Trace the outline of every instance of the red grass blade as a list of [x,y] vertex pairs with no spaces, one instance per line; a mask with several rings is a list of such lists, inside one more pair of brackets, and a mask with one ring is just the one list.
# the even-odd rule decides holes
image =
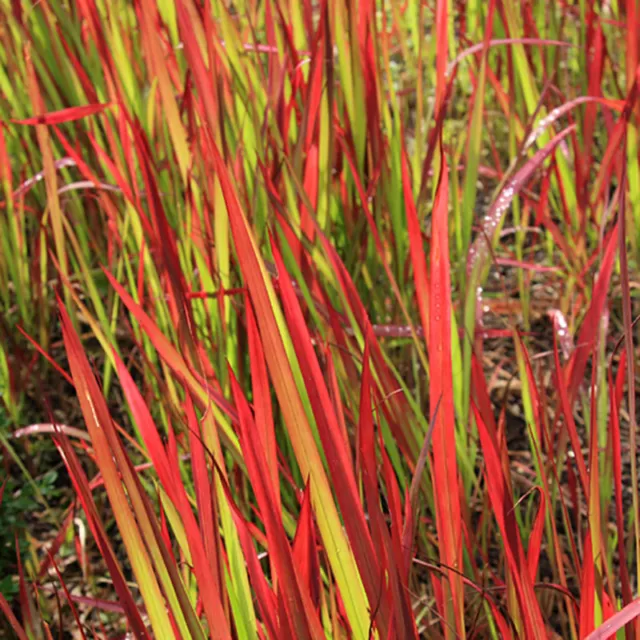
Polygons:
[[580,610],[580,637],[585,638],[594,628],[595,581],[595,570],[593,557],[591,531],[586,534],[584,546],[582,574],[581,579],[580,591],[581,595]]
[[448,37],[449,33],[448,14],[448,4],[447,0],[437,0],[436,5],[435,25],[436,41],[436,98],[435,113],[440,112],[445,99],[446,91],[446,79],[447,63],[449,55],[449,44]]
[[293,556],[295,564],[300,574],[301,583],[305,585],[316,611],[319,612],[322,589],[320,566],[318,556],[317,545],[308,483],[304,491],[296,532],[293,543]]
[[591,303],[582,325],[577,342],[577,346],[567,367],[566,378],[570,405],[574,402],[579,386],[583,379],[588,358],[592,352],[599,328],[600,322],[607,299],[611,277],[613,270],[618,243],[618,222],[610,232],[606,242],[598,277],[593,289],[593,293]]
[[527,558],[530,580],[535,583],[539,563],[542,539],[543,535],[546,515],[546,502],[544,493],[538,486],[537,491],[540,498],[540,504],[530,536],[527,552]]
[[280,487],[278,471],[277,445],[276,441],[267,367],[255,317],[250,301],[247,301],[246,313],[253,396],[253,404],[258,432],[270,472],[271,482],[276,502],[276,511],[280,512],[281,504]]
[[0,591],[0,609],[16,634],[18,640],[30,640],[26,632],[15,616],[9,604],[2,593]]
[[98,103],[68,108],[21,120],[12,120],[13,123],[23,125],[54,125],[74,121],[96,114],[101,113],[112,105],[109,103]]
[[582,447],[577,428],[575,423],[569,391],[565,382],[564,372],[561,367],[558,346],[558,341],[556,333],[554,331],[554,347],[553,352],[554,358],[556,387],[559,394],[562,412],[566,421],[566,426],[574,455],[582,489],[588,496],[588,477],[586,465],[582,451]]
[[4,131],[5,126],[0,122],[0,188],[6,185],[7,187],[7,193],[13,192],[13,186],[10,159],[7,150],[6,141]]
[[173,469],[169,462],[161,437],[156,428],[148,408],[129,371],[117,352],[113,350],[116,368],[125,397],[131,409],[132,414],[146,447],[154,468],[163,487],[172,501],[177,502],[176,489],[181,482],[173,473]]
[[224,572],[222,568],[220,530],[217,520],[217,512],[215,495],[212,489],[206,462],[202,436],[191,397],[187,393],[185,406],[195,492],[200,532],[204,547],[205,554],[209,562],[211,573],[217,582],[217,590],[220,595],[225,594]]
[[[430,335],[429,348],[430,376],[431,420],[435,422],[433,429],[433,463],[432,472],[436,509],[436,517],[441,563],[451,569],[448,574],[450,592],[445,597],[445,607],[452,607],[446,617],[448,624],[453,624],[458,633],[464,635],[464,594],[459,572],[462,568],[462,540],[459,524],[461,520],[455,434],[455,421],[452,383],[451,340],[451,297],[448,226],[448,194],[449,188],[447,163],[444,153],[441,158],[442,168],[433,211],[431,252]],[[452,630],[445,631],[448,638]],[[438,8],[446,3],[438,2]],[[436,403],[441,403],[437,412]]]
[[415,290],[421,320],[428,347],[430,334],[429,295],[430,287],[424,251],[423,238],[411,189],[411,182],[406,154],[403,150],[401,161],[403,191],[407,221],[407,227],[410,244],[410,253],[414,274]]

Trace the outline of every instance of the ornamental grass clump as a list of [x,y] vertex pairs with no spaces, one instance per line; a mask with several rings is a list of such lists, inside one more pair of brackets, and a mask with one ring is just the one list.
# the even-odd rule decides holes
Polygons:
[[0,505],[15,505],[28,482],[34,509],[0,537],[12,550],[12,589],[0,593],[5,629],[19,638],[116,637],[175,639],[252,638],[638,638],[640,543],[635,392],[636,289],[640,219],[638,8],[634,1],[579,4],[508,0],[482,2],[214,1],[92,0],[30,3],[0,2],[0,301],[1,454],[4,466]]

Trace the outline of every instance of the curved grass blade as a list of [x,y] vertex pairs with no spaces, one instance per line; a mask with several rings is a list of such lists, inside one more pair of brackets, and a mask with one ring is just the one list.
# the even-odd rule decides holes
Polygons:
[[489,248],[489,243],[493,241],[495,233],[499,226],[513,199],[527,183],[535,171],[565,138],[576,129],[576,125],[571,125],[555,136],[546,146],[535,153],[504,187],[488,211],[482,223],[482,230],[470,248],[467,259],[467,276],[478,275],[471,280],[472,286],[476,282],[488,256]]
[[585,640],[607,640],[611,638],[626,625],[636,620],[640,615],[640,597],[624,607],[622,610],[614,614],[606,621],[595,630],[586,636]]
[[487,43],[480,42],[465,49],[458,53],[454,59],[450,61],[447,67],[447,76],[450,76],[462,60],[477,53],[482,52],[485,47],[491,48],[499,46],[510,45],[532,45],[545,46],[568,47],[573,45],[569,42],[549,39],[524,37],[522,38],[506,38],[490,39]]

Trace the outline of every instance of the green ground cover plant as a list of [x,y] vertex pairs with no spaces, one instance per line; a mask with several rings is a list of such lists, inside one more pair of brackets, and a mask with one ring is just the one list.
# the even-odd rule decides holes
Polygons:
[[640,545],[636,373],[640,239],[639,88],[640,9],[637,0],[238,0],[0,0],[0,625],[0,632],[19,638],[241,638],[525,638],[640,638]]

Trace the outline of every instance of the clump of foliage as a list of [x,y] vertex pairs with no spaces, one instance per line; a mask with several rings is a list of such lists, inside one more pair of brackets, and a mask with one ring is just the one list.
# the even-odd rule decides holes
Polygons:
[[[635,2],[550,3],[540,0],[394,2],[360,1],[89,0],[30,3],[0,2],[0,267],[2,400],[14,430],[3,442],[9,471],[22,454],[36,470],[39,460],[23,442],[39,437],[58,448],[74,490],[74,501],[58,495],[59,531],[19,565],[16,607],[0,595],[0,608],[19,638],[45,637],[55,625],[86,637],[125,632],[136,638],[574,638],[637,637],[640,536],[635,405],[635,281],[640,223],[638,8]],[[63,388],[75,389],[75,408],[51,410]],[[27,424],[25,407],[44,398],[38,424]],[[79,513],[89,538],[77,539],[73,523]]]

